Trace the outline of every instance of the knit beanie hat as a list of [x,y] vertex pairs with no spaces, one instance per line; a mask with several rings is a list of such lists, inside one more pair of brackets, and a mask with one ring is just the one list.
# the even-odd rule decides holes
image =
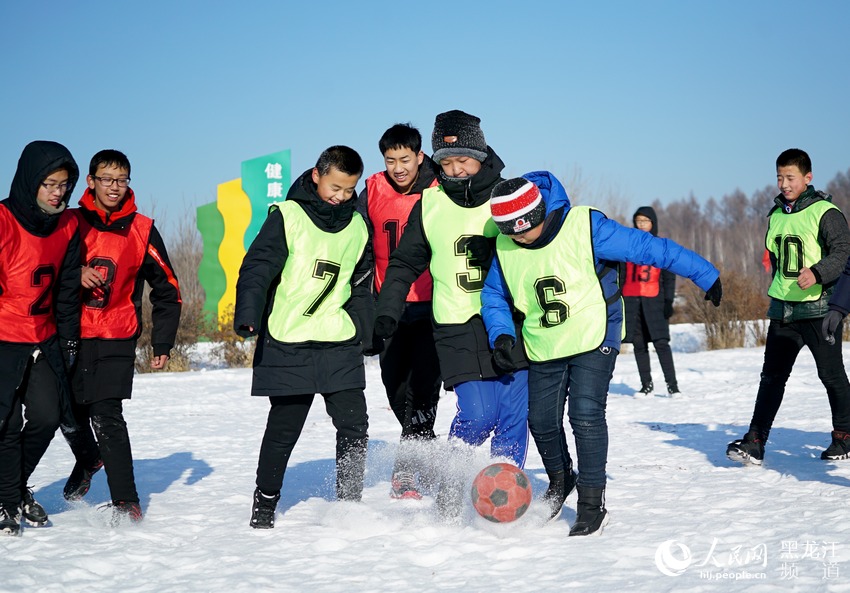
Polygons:
[[492,218],[503,235],[516,235],[521,234],[539,225],[545,220],[546,212],[546,205],[537,186],[526,179],[521,177],[503,181],[497,184],[492,190],[490,202]]
[[443,158],[451,156],[469,156],[483,163],[487,157],[487,144],[480,126],[480,118],[458,110],[453,110],[437,115],[432,136],[433,160],[438,163]]

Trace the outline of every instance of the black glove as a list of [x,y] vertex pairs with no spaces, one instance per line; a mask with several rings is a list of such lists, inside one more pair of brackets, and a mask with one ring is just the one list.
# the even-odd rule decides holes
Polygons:
[[371,341],[364,344],[364,355],[368,357],[378,355],[384,350],[384,340],[373,333]]
[[673,306],[673,301],[664,301],[664,309],[663,314],[665,319],[670,319],[674,313]]
[[256,325],[252,322],[234,322],[234,331],[240,338],[246,339],[258,335],[258,330]]
[[834,335],[839,326],[844,318],[843,314],[836,310],[829,310],[824,319],[822,325],[822,334],[825,341],[830,345],[836,344]]
[[391,337],[396,331],[398,326],[398,322],[389,316],[382,315],[375,318],[374,331],[375,336],[381,339],[385,339]]
[[60,348],[61,348],[66,371],[70,372],[73,368],[75,364],[78,352],[78,341],[74,340],[64,340],[60,340]]
[[511,373],[519,369],[512,357],[512,350],[514,342],[513,338],[506,334],[499,335],[494,343],[493,358],[494,365],[500,370],[506,373]]
[[718,307],[721,301],[722,297],[722,287],[720,278],[718,277],[714,284],[709,288],[705,295],[705,300],[709,300],[716,307]]
[[468,255],[469,263],[473,266],[481,268],[485,270],[489,270],[492,258],[492,251],[489,238],[479,235],[474,235],[468,241],[466,245],[466,250]]

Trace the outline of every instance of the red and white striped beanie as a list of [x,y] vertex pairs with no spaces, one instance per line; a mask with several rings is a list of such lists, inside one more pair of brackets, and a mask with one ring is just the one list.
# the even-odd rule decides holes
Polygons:
[[496,185],[492,191],[490,202],[492,217],[501,233],[507,235],[520,235],[544,222],[546,212],[546,205],[537,186],[526,179],[521,177],[505,180]]

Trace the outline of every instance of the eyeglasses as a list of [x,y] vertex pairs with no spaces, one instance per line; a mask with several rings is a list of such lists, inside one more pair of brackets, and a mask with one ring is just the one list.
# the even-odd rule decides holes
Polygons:
[[113,183],[117,183],[119,187],[127,187],[130,181],[130,178],[119,178],[101,177],[93,175],[92,174],[92,178],[96,180],[105,187],[111,187]]
[[44,189],[51,193],[56,192],[54,191],[58,190],[63,193],[70,187],[70,184],[66,182],[60,183],[46,183],[42,182],[41,185]]

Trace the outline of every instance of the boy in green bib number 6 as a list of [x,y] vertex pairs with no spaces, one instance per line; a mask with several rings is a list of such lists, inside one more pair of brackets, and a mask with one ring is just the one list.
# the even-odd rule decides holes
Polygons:
[[[608,432],[605,413],[608,389],[623,334],[623,310],[618,283],[617,261],[651,265],[691,279],[717,307],[723,294],[717,269],[699,255],[671,241],[617,223],[596,210],[581,206],[571,207],[566,191],[552,174],[542,170],[502,182],[494,187],[490,203],[492,216],[500,232],[496,242],[496,254],[482,292],[482,316],[493,346],[517,341],[511,314],[511,304],[524,314],[521,332],[529,365],[528,425],[551,483],[544,496],[551,521],[561,513],[563,503],[575,485],[578,491],[577,517],[569,535],[581,536],[599,532],[609,519],[604,504],[608,442]],[[568,417],[576,443],[578,475],[574,474],[563,427],[563,414],[568,400]],[[545,217],[533,214],[545,207]]]

